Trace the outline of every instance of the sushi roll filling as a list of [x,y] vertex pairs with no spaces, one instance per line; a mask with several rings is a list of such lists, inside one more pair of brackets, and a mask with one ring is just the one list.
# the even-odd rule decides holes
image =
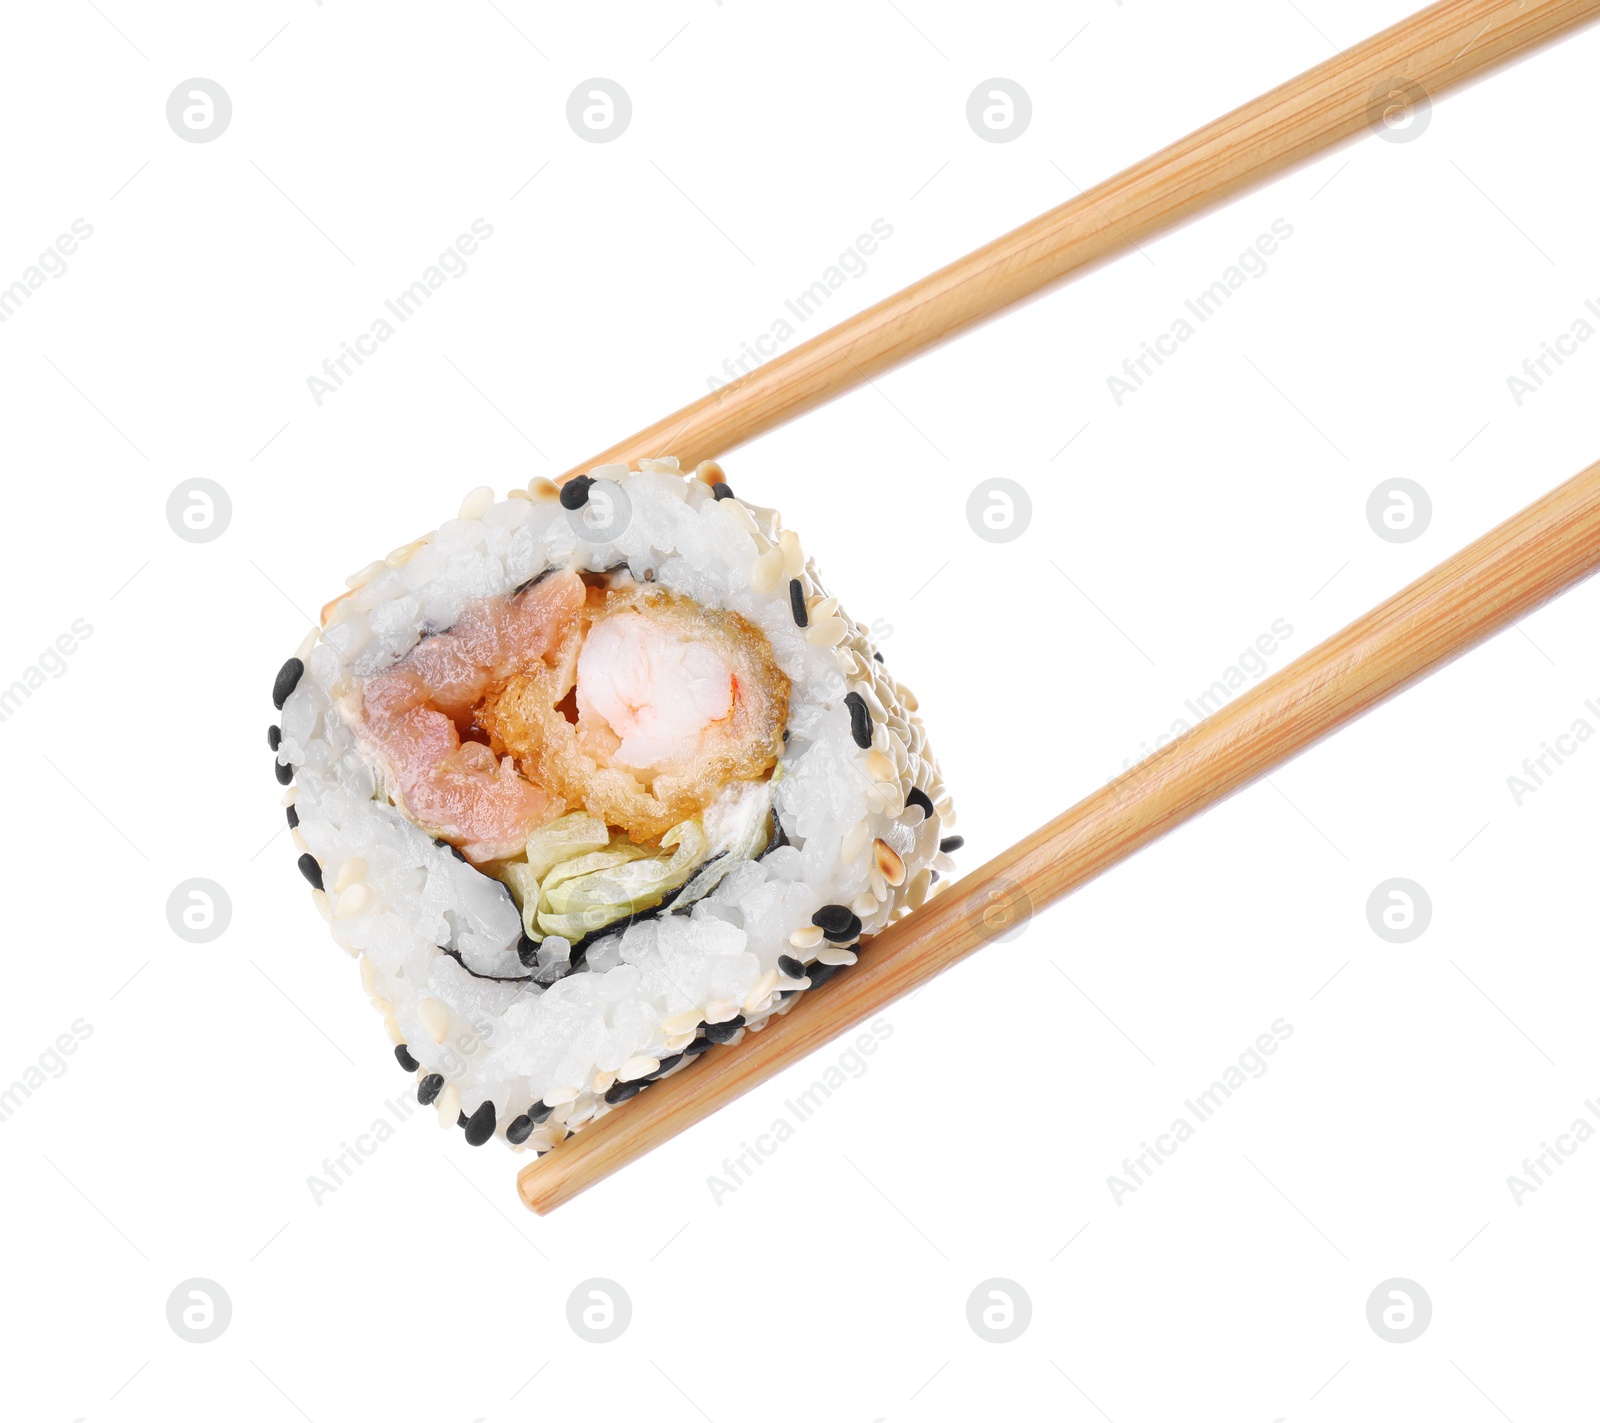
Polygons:
[[379,796],[474,867],[505,884],[521,915],[526,941],[551,948],[537,956],[535,977],[553,977],[572,965],[571,948],[621,920],[698,901],[741,861],[760,857],[773,839],[772,788],[788,714],[789,680],[776,666],[767,637],[744,618],[634,579],[623,570],[597,574],[550,570],[511,594],[469,602],[452,627],[427,637],[393,667],[365,680],[340,709],[378,775]]

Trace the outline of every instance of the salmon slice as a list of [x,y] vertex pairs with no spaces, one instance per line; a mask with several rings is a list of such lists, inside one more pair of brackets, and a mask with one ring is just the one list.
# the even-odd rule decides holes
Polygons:
[[512,758],[473,738],[475,708],[514,677],[527,674],[565,646],[577,626],[587,590],[577,574],[565,572],[547,577],[519,595],[478,600],[467,607],[450,629],[427,638],[391,669],[368,681],[363,693],[359,733],[387,764],[391,794],[415,823],[458,847],[476,863],[520,854],[528,836],[566,811],[566,801],[519,775]]

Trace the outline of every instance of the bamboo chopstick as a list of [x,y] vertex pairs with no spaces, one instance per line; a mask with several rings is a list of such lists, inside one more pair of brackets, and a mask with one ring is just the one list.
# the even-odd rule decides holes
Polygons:
[[735,1046],[712,1047],[696,1065],[655,1084],[628,1105],[600,1119],[518,1174],[519,1193],[530,1208],[545,1214],[913,990],[1033,912],[1053,903],[1145,845],[1288,760],[1309,745],[1513,622],[1600,568],[1600,463],[1593,464],[1152,756],[868,942],[857,965],[797,999],[789,1012]]
[[1334,146],[1421,94],[1433,97],[1564,31],[1600,16],[1600,0],[1442,0],[1245,105],[1156,154],[748,373],[567,472],[563,480],[601,465],[672,455],[689,469],[823,403],[1077,271],[1109,259],[1183,220]]

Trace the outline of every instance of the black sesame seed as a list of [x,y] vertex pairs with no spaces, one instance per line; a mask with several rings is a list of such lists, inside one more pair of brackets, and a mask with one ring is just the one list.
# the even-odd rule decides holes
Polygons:
[[881,664],[885,663],[881,652],[874,651],[873,655],[874,659]]
[[787,745],[791,738],[791,732],[789,728],[785,727],[783,731],[782,738],[785,745]]
[[656,1080],[670,1071],[682,1060],[683,1054],[680,1052],[660,1061],[657,1068],[647,1076],[647,1080]]
[[580,475],[566,482],[561,488],[559,498],[562,507],[570,511],[574,511],[583,508],[588,501],[590,487],[596,482],[589,476]]
[[790,599],[792,615],[795,622],[800,628],[807,628],[809,621],[809,617],[805,604],[803,586],[798,578],[792,578],[789,584]]
[[299,870],[314,889],[320,890],[324,888],[322,870],[315,857],[308,853],[299,856],[297,863]]
[[704,1036],[714,1043],[727,1044],[745,1024],[744,1015],[735,1015],[732,1019],[716,1024],[707,1024],[703,1029]]
[[537,1101],[530,1109],[529,1115],[534,1124],[541,1124],[547,1120],[554,1111],[554,1107],[546,1104],[542,1101]]
[[929,796],[921,788],[913,787],[906,796],[906,804],[918,806],[922,810],[924,819],[931,818],[934,814],[934,806]]
[[300,822],[297,810],[293,804],[286,808],[286,816],[288,825],[292,829],[297,828]]
[[939,849],[941,853],[949,854],[961,849],[964,844],[964,837],[960,835],[953,835],[943,838],[939,843]]
[[682,1056],[687,1058],[697,1056],[708,1050],[712,1043],[708,1037],[702,1035],[695,1039],[683,1049]]
[[712,495],[715,500],[719,501],[735,497],[731,487],[725,483],[712,486]]
[[268,741],[269,749],[275,751],[279,748],[282,738],[281,728],[277,724],[269,725],[268,734]]
[[630,1100],[645,1088],[646,1083],[641,1080],[627,1082],[616,1082],[604,1093],[604,1101],[608,1104],[613,1105]]
[[848,943],[860,935],[863,921],[846,906],[835,904],[825,905],[813,914],[811,923],[822,929],[825,939],[835,943]]
[[444,1086],[444,1079],[442,1075],[435,1073],[423,1077],[419,1083],[417,1091],[417,1099],[420,1105],[426,1106],[432,1104],[438,1097]]
[[513,1145],[519,1145],[525,1142],[533,1131],[534,1123],[529,1115],[525,1114],[516,1117],[506,1128],[506,1140]]
[[813,925],[822,929],[825,935],[831,932],[839,932],[846,928],[855,916],[847,906],[836,904],[825,905],[814,913],[811,921]]
[[304,664],[299,657],[291,657],[281,667],[275,678],[272,695],[274,708],[281,710],[289,696],[293,693],[304,671]]
[[808,975],[813,989],[820,987],[826,983],[838,972],[839,966],[816,963],[809,968]]
[[496,1114],[492,1100],[485,1100],[465,1122],[465,1139],[470,1146],[480,1146],[495,1134]]
[[406,1044],[399,1044],[394,1050],[396,1059],[400,1066],[408,1073],[415,1073],[419,1068],[419,1064],[409,1052]]
[[523,934],[517,948],[518,958],[525,967],[535,967],[538,944]]
[[936,870],[930,870],[930,883],[937,883],[940,878],[940,873]]
[[852,738],[860,749],[868,749],[872,743],[872,727],[870,715],[865,700],[858,692],[850,691],[844,698],[845,704],[849,710]]
[[458,1119],[456,1125],[459,1128],[464,1128],[468,1125],[469,1119],[463,1111],[458,1110]]
[[294,777],[294,766],[288,762],[274,761],[274,771],[277,782],[281,785],[287,785],[291,783]]
[[804,964],[798,959],[789,955],[780,955],[778,959],[778,967],[783,974],[792,979],[799,979],[806,976],[806,970]]

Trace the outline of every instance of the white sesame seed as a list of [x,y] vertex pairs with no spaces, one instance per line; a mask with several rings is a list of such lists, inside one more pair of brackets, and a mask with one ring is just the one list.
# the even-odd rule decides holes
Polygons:
[[351,885],[339,895],[333,913],[334,920],[343,920],[358,916],[368,908],[373,898],[370,888],[364,883],[359,882]]
[[869,775],[876,781],[886,782],[898,779],[898,771],[892,760],[881,751],[874,749],[867,754],[866,767]]
[[749,1014],[761,1011],[761,1005],[768,1000],[776,987],[780,974],[774,967],[762,975],[745,999],[743,1005],[744,1014]]
[[758,556],[752,564],[748,577],[752,590],[761,596],[770,596],[777,590],[782,578],[782,555],[779,549],[773,548]]
[[441,1044],[445,1041],[449,1027],[449,1011],[441,1001],[431,996],[419,1001],[416,1011],[419,1022],[435,1043]]
[[528,483],[527,487],[530,494],[536,502],[559,498],[560,488],[554,481],[544,477],[533,477]]
[[761,533],[751,513],[738,499],[734,498],[718,501],[718,507],[723,513],[725,517],[729,517],[757,541],[759,547],[764,549],[769,546],[769,542]]
[[314,906],[324,920],[331,923],[332,919],[332,914],[329,907],[325,891],[313,888],[311,892]]
[[904,862],[900,855],[882,839],[874,841],[874,853],[875,867],[889,886],[898,887],[905,882],[906,870]]
[[716,1024],[728,1021],[739,1014],[739,1006],[733,999],[718,999],[708,1004],[705,1011],[705,1021],[709,1024]]
[[931,883],[931,874],[929,868],[922,868],[911,878],[907,891],[907,904],[913,909],[920,907],[927,900]]
[[779,537],[779,543],[783,556],[783,571],[785,576],[791,578],[800,576],[805,567],[805,557],[797,534],[790,530],[784,530]]
[[508,490],[507,494],[507,498],[513,500],[519,500],[529,502],[533,502],[533,495],[525,488],[518,487]]
[[668,1016],[661,1021],[661,1030],[667,1035],[676,1035],[693,1031],[703,1019],[703,1011],[697,1007]]
[[333,886],[335,892],[342,892],[350,886],[365,879],[368,867],[365,859],[359,856],[352,856],[341,864]]
[[889,737],[889,749],[897,767],[897,771],[903,776],[911,769],[909,758],[910,754],[903,735],[891,731]]
[[820,950],[817,957],[819,962],[831,966],[846,966],[855,964],[858,960],[857,954],[848,948],[830,945]]
[[353,591],[362,587],[385,569],[387,565],[381,560],[370,563],[357,572],[350,575],[344,580],[348,589]]
[[618,1080],[618,1074],[614,1072],[597,1072],[594,1082],[591,1089],[596,1095],[601,1096]]
[[657,1058],[645,1055],[635,1055],[624,1062],[617,1075],[617,1080],[626,1083],[648,1076],[659,1068],[660,1063]]
[[364,992],[371,996],[376,993],[375,969],[370,959],[363,954],[358,960],[358,966],[361,982]]
[[489,486],[478,486],[468,493],[460,506],[457,517],[463,520],[480,520],[494,502],[494,490]]
[[840,857],[847,862],[853,860],[866,846],[869,834],[867,822],[865,819],[855,822],[845,834],[841,843]]
[[384,1019],[385,1030],[390,1042],[394,1046],[401,1046],[405,1041],[404,1036],[395,1017],[392,1014]]
[[415,552],[423,546],[426,540],[419,539],[397,547],[389,552],[385,557],[384,562],[386,566],[391,567],[401,566],[408,562]]
[[805,632],[806,641],[814,646],[831,647],[842,641],[848,632],[842,619],[830,616],[812,622]]
[[456,1126],[461,1109],[460,1092],[455,1083],[449,1083],[443,1089],[436,1100],[436,1110],[441,1128],[450,1128]]
[[[577,1086],[563,1086],[547,1090],[541,1098],[545,1104],[554,1108],[559,1108],[574,1102],[580,1094],[581,1089]],[[565,1121],[567,1114],[560,1114],[560,1120]]]
[[864,919],[877,911],[879,906],[877,898],[869,891],[865,891],[857,895],[851,903],[852,912]]
[[815,925],[807,925],[793,931],[788,939],[792,946],[803,951],[809,951],[823,942],[824,936],[822,929]]

